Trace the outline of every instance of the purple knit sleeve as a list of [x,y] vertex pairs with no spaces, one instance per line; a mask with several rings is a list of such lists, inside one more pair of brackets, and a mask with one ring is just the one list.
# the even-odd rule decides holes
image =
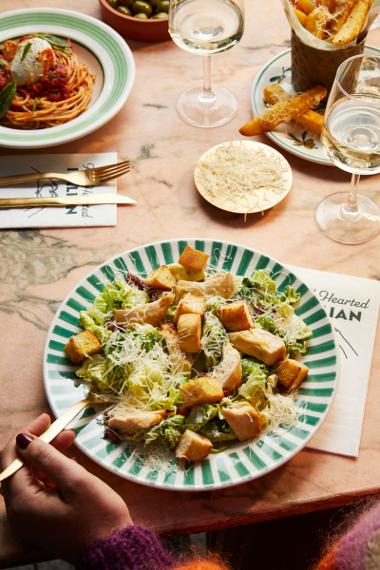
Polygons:
[[170,570],[173,566],[173,561],[170,555],[162,546],[157,538],[152,532],[145,528],[140,526],[128,526],[121,530],[116,532],[109,537],[103,540],[99,540],[91,545],[77,566],[77,570]]

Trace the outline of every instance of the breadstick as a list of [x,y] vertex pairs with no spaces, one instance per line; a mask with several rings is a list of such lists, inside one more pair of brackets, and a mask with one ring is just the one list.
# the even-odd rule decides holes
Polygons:
[[305,113],[311,108],[317,107],[327,94],[327,89],[323,86],[316,86],[305,92],[285,100],[280,101],[267,110],[261,115],[248,122],[240,128],[240,133],[246,136],[251,136],[273,130],[279,123],[288,122]]
[[[298,125],[320,136],[322,131],[323,123],[323,116],[313,110],[309,110],[305,113],[295,118],[294,122]],[[292,96],[278,84],[274,83],[264,88],[263,92],[264,100],[267,104],[273,105],[279,101],[288,99]]]

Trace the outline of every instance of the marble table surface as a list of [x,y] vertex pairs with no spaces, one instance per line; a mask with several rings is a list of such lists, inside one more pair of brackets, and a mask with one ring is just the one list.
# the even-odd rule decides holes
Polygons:
[[[138,200],[135,208],[119,208],[117,226],[97,229],[56,229],[0,231],[0,313],[1,317],[0,392],[0,446],[42,410],[48,410],[42,379],[42,355],[48,327],[60,302],[80,279],[96,266],[113,255],[142,244],[158,240],[191,236],[230,240],[267,253],[283,263],[380,280],[380,237],[360,246],[345,246],[329,241],[318,230],[314,218],[315,207],[324,196],[347,187],[350,177],[335,168],[313,164],[284,153],[293,168],[293,187],[286,199],[263,215],[242,216],[223,212],[207,204],[196,192],[193,181],[194,165],[205,150],[220,142],[241,138],[237,128],[251,117],[250,94],[253,80],[260,67],[276,54],[289,47],[290,33],[279,0],[266,0],[264,9],[259,2],[247,2],[246,30],[239,46],[213,58],[213,81],[227,85],[235,92],[239,103],[238,113],[228,125],[213,129],[198,129],[182,122],[175,110],[176,98],[181,88],[201,82],[201,58],[182,51],[169,41],[158,44],[129,42],[137,64],[136,83],[126,105],[107,125],[83,139],[48,150],[57,153],[92,153],[112,151],[135,162],[135,172],[119,180],[119,190]],[[371,372],[360,453],[357,460],[309,450],[303,451],[285,465],[259,480],[226,490],[198,493],[171,492],[139,486],[103,470],[78,452],[79,461],[110,484],[125,498],[136,522],[148,525],[159,532],[184,533],[214,529],[340,505],[380,491],[380,439],[378,423],[380,357],[378,332]],[[13,536],[6,522],[4,504],[0,498],[0,560],[2,564],[29,560],[33,554]],[[69,8],[100,17],[98,0],[64,0],[44,0],[44,6]],[[40,0],[1,0],[0,11],[41,6]],[[379,175],[363,179],[362,190],[380,203]],[[380,30],[370,33],[369,43],[380,47]],[[1,148],[0,155],[24,153]],[[265,137],[256,137],[260,142],[269,142]]]

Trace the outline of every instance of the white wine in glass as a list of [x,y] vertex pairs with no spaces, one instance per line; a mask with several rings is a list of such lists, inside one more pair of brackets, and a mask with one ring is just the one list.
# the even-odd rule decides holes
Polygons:
[[191,88],[181,93],[177,102],[178,112],[185,121],[193,125],[203,127],[214,127],[227,123],[234,115],[237,109],[237,102],[235,96],[224,87],[220,86],[211,87],[210,55],[214,54],[231,48],[239,42],[242,36],[244,28],[244,0],[170,0],[169,19],[169,32],[174,42],[184,50],[203,56],[203,88]]
[[347,244],[363,243],[376,236],[380,228],[380,210],[372,200],[358,192],[360,176],[380,173],[380,56],[358,55],[345,60],[338,69],[327,103],[321,140],[325,151],[336,166],[352,174],[351,191],[334,193],[321,201],[316,212],[316,218],[319,225],[328,237],[337,242]]

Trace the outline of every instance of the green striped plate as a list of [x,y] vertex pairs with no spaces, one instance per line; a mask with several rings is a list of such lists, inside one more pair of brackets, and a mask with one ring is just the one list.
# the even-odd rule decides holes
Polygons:
[[275,260],[265,255],[242,246],[225,242],[199,239],[184,239],[149,244],[129,251],[110,260],[87,276],[69,295],[59,308],[48,333],[44,357],[44,381],[48,400],[55,415],[59,415],[83,396],[83,387],[75,387],[75,367],[65,358],[63,350],[68,338],[79,331],[79,311],[87,307],[106,284],[127,271],[145,276],[151,269],[159,265],[176,261],[186,244],[209,253],[210,264],[218,270],[227,270],[239,275],[250,275],[257,267],[268,270],[281,290],[290,284],[300,292],[301,298],[297,311],[311,328],[313,335],[308,352],[304,358],[305,363],[310,369],[309,377],[300,388],[297,399],[300,410],[298,422],[293,428],[286,430],[282,428],[270,433],[265,433],[255,441],[234,444],[225,451],[210,455],[207,460],[186,470],[176,464],[172,457],[163,458],[159,468],[144,451],[138,450],[125,443],[111,443],[104,440],[102,426],[92,420],[94,411],[89,410],[76,422],[77,442],[82,451],[105,468],[125,478],[144,484],[172,490],[207,490],[235,485],[262,476],[283,464],[304,447],[322,423],[333,399],[337,380],[337,352],[331,325],[325,312],[318,300],[305,284]]
[[37,32],[48,33],[71,39],[80,61],[86,64],[96,75],[93,97],[89,109],[74,119],[62,125],[45,129],[27,130],[20,130],[0,126],[0,146],[16,148],[38,148],[66,143],[87,135],[106,123],[121,109],[128,97],[135,79],[135,65],[132,53],[124,39],[111,28],[102,22],[83,13],[51,8],[32,8],[2,13],[0,20],[0,43],[7,39]]

